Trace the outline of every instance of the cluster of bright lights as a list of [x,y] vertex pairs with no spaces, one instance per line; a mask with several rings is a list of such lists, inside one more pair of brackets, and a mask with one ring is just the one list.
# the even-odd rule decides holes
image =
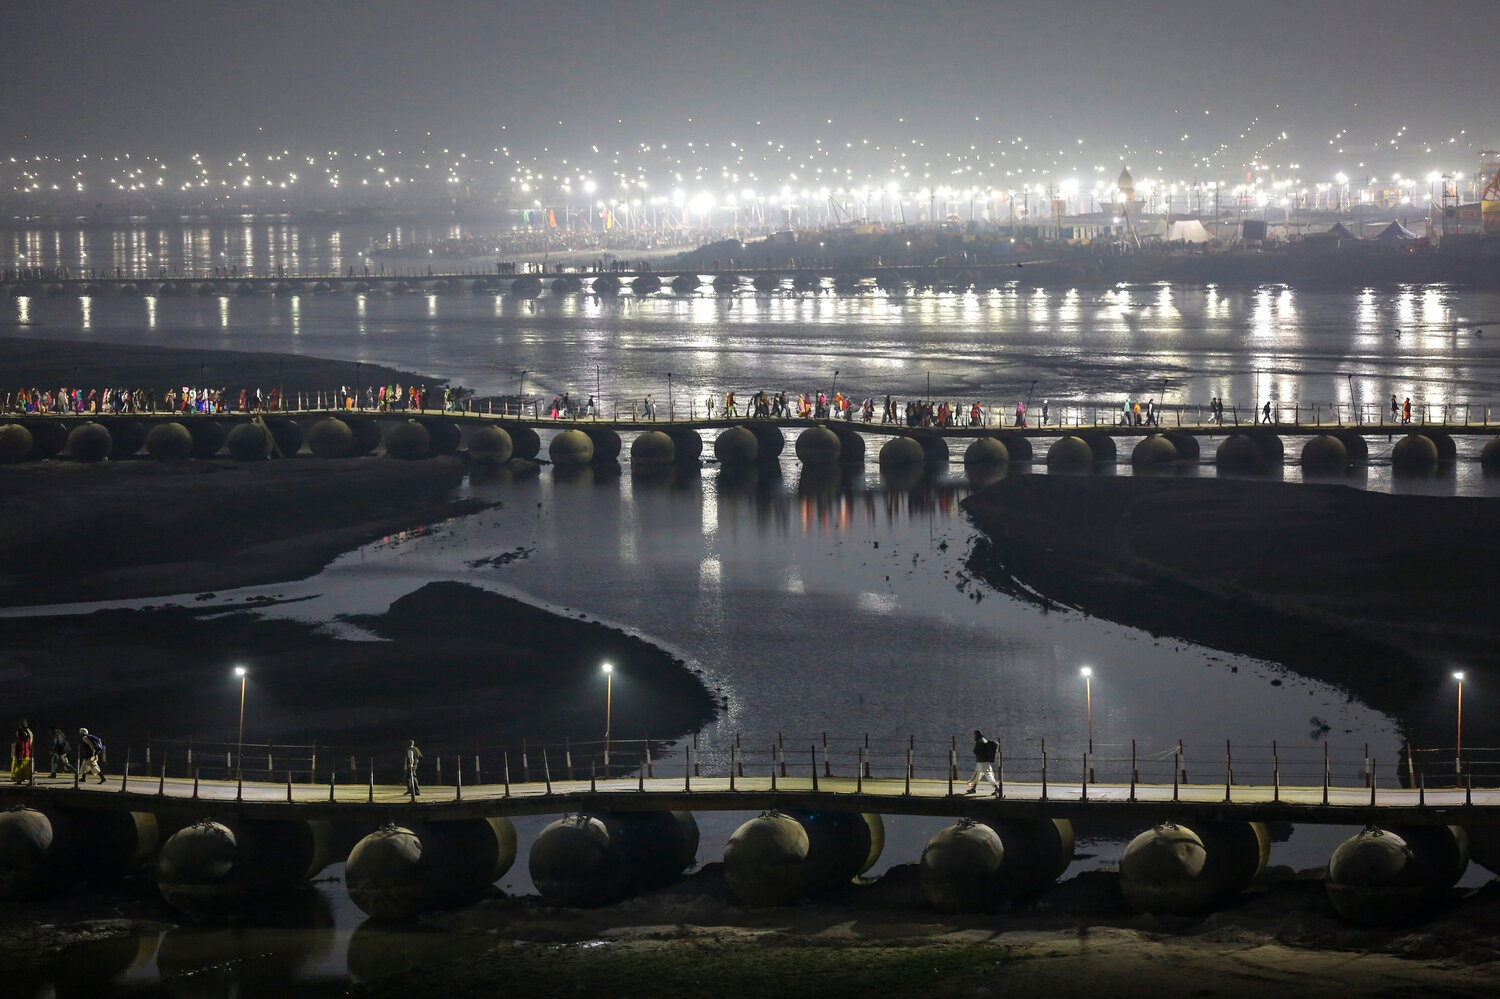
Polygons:
[[1045,141],[1024,134],[1002,133],[976,116],[971,137],[938,141],[918,134],[905,118],[855,130],[829,117],[813,137],[794,144],[773,126],[757,120],[735,139],[703,138],[708,124],[689,121],[678,136],[622,141],[628,126],[620,119],[618,134],[577,137],[566,124],[524,137],[502,125],[505,142],[479,151],[444,146],[428,134],[412,146],[294,153],[286,148],[214,158],[197,152],[181,159],[150,155],[10,156],[9,195],[34,203],[114,194],[182,205],[344,197],[366,202],[387,197],[465,199],[511,207],[623,208],[669,205],[698,215],[833,201],[858,216],[888,218],[893,202],[986,202],[987,210],[1061,200],[1070,214],[1101,210],[1121,199],[1116,177],[1127,166],[1135,178],[1134,197],[1149,212],[1206,212],[1232,198],[1239,206],[1345,204],[1362,201],[1426,203],[1430,176],[1452,181],[1462,198],[1481,148],[1466,133],[1418,136],[1408,124],[1366,127],[1367,111],[1310,143],[1318,165],[1308,165],[1309,142],[1294,136],[1279,105],[1239,124],[1221,121],[1212,108],[1173,108],[1175,142],[1101,148],[1087,137]]

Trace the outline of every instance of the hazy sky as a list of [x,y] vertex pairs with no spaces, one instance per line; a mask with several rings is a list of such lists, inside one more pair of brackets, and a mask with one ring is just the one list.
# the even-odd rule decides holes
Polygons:
[[296,151],[421,143],[429,130],[442,144],[477,150],[498,146],[631,148],[642,142],[894,141],[905,135],[948,145],[1020,135],[1058,148],[1082,137],[1102,162],[1122,146],[1178,152],[1275,140],[1284,159],[1330,155],[1329,139],[1353,144],[1346,159],[1413,142],[1433,144],[1468,128],[1470,143],[1500,142],[1491,79],[1472,41],[1500,39],[1500,0],[1266,0],[1230,3],[1201,0],[893,3],[762,0],[753,3],[574,0],[570,3],[387,0],[51,2],[10,0],[0,65],[0,152],[132,151],[164,155],[286,148]]

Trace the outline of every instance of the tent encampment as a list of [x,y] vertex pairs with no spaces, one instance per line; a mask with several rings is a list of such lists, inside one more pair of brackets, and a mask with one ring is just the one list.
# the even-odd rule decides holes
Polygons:
[[1353,240],[1360,238],[1345,227],[1341,222],[1337,222],[1330,228],[1322,232],[1309,234],[1312,237],[1331,238]]
[[1402,242],[1416,240],[1420,237],[1405,227],[1398,221],[1394,221],[1375,237],[1376,241],[1387,242]]
[[1171,222],[1166,239],[1173,242],[1182,241],[1195,244],[1209,242],[1213,237],[1198,219],[1190,219]]

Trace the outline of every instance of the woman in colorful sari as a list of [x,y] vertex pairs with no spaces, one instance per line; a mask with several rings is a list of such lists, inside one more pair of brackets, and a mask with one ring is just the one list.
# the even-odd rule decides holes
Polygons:
[[19,723],[15,733],[12,749],[11,778],[14,783],[28,783],[32,776],[32,733],[28,726],[27,720],[23,718]]

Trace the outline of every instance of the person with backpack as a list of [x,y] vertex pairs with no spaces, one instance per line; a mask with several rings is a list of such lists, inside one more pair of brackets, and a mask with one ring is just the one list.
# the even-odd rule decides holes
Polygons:
[[91,775],[98,777],[99,783],[106,783],[102,768],[104,763],[105,747],[100,737],[90,733],[87,728],[80,728],[79,764],[78,771],[79,776],[84,779]]
[[51,771],[50,776],[56,779],[59,770],[70,772],[74,769],[70,759],[70,746],[61,728],[53,727],[51,731],[52,737]]
[[975,794],[979,783],[986,780],[995,785],[995,793],[999,794],[999,784],[994,771],[994,765],[998,755],[999,747],[998,743],[983,736],[981,731],[976,729],[974,733],[973,753],[975,761],[974,770],[967,784],[966,794]]
[[420,794],[417,771],[419,762],[423,755],[421,751],[416,745],[414,740],[410,740],[404,754],[403,769],[405,774],[408,794],[414,797]]

